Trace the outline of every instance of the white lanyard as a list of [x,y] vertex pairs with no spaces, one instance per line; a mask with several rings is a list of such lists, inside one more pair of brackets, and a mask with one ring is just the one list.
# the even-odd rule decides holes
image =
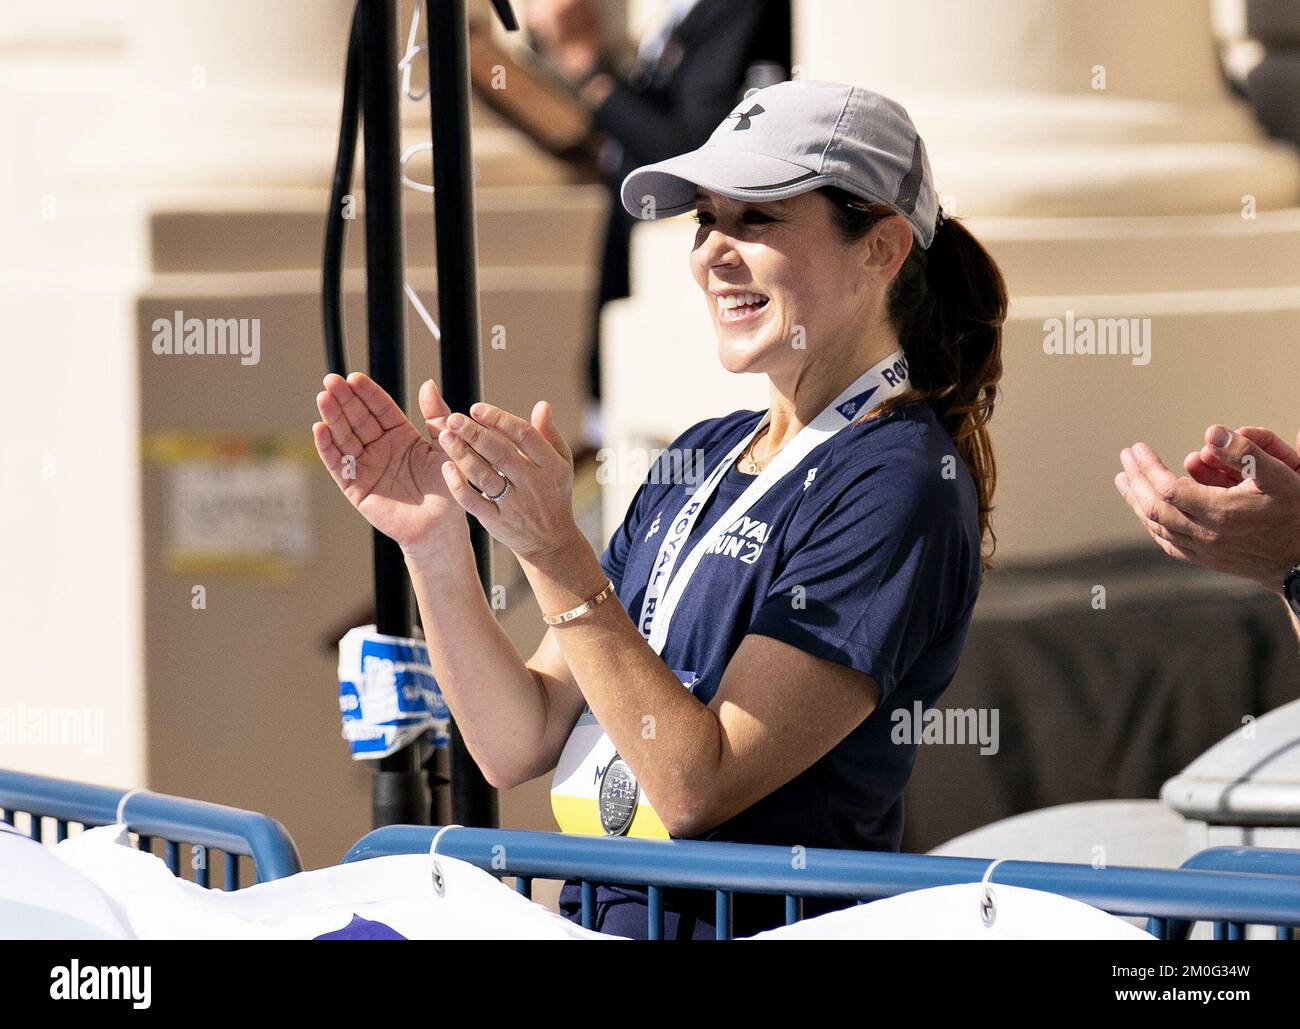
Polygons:
[[691,496],[670,523],[651,570],[637,626],[656,653],[662,653],[674,612],[702,557],[729,528],[814,449],[866,412],[908,388],[907,364],[900,349],[892,354],[862,374],[776,455],[768,465],[698,541],[674,577],[676,563],[701,510],[729,468],[771,418],[769,409],[751,432],[741,439]]

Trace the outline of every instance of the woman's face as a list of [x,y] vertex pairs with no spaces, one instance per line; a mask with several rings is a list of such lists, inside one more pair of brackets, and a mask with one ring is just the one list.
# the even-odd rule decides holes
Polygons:
[[691,257],[692,274],[706,296],[717,336],[720,361],[728,371],[778,374],[786,370],[797,372],[811,356],[844,355],[865,335],[874,321],[884,318],[888,282],[903,258],[879,252],[882,234],[886,248],[908,245],[897,230],[878,231],[888,222],[905,223],[902,218],[885,219],[857,243],[844,243],[834,223],[831,203],[814,191],[786,200],[759,203],[733,200],[701,188],[696,197],[697,232]]

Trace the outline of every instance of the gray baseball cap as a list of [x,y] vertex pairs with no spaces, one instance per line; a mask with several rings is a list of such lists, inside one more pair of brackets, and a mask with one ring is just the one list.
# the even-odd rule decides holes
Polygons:
[[696,188],[702,187],[732,199],[759,202],[789,198],[830,184],[865,199],[889,205],[908,220],[921,247],[928,248],[933,238],[939,206],[924,145],[905,109],[893,100],[857,86],[803,79],[782,82],[748,93],[700,148],[632,171],[622,182],[621,201],[630,214],[645,219],[668,217],[694,209]]

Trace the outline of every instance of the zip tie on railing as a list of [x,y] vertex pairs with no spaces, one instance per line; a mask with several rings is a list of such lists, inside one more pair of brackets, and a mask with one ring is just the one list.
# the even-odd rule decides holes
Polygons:
[[434,194],[435,188],[432,184],[424,183],[412,179],[406,172],[406,165],[415,154],[425,151],[432,151],[433,147],[432,142],[419,142],[408,146],[399,159],[399,173],[402,184],[417,191],[428,194]]
[[436,857],[437,853],[436,849],[441,836],[448,830],[454,828],[466,828],[462,825],[453,823],[442,826],[435,835],[432,841],[430,849],[430,855]]
[[463,824],[449,824],[440,827],[432,840],[429,853],[432,860],[432,870],[434,889],[439,896],[443,896],[445,891],[445,879],[440,864],[437,859],[437,848],[439,840],[448,829],[455,828],[464,828]]
[[418,2],[414,8],[413,16],[409,32],[405,53],[399,62],[398,67],[402,74],[402,90],[407,99],[418,102],[426,98],[429,92],[429,87],[416,96],[410,92],[411,82],[411,65],[415,58],[422,52],[428,53],[428,45],[416,43],[420,18],[420,6]]
[[441,341],[440,329],[410,283],[403,282],[403,291],[437,343]]
[[999,864],[1008,859],[995,859],[985,871],[981,884],[983,888],[980,905],[982,919],[986,927],[992,927],[996,919],[996,899],[991,884],[991,877],[994,870]]
[[125,824],[124,811],[127,801],[135,795],[150,792],[143,788],[134,788],[124,793],[119,800],[116,810],[115,817],[115,824]]
[[[417,191],[430,194],[434,193],[434,186],[413,180],[406,172],[406,166],[411,157],[420,152],[432,149],[432,142],[413,144],[402,153],[399,163],[399,173],[402,184]],[[403,280],[403,292],[436,342],[441,343],[440,329],[409,281]]]

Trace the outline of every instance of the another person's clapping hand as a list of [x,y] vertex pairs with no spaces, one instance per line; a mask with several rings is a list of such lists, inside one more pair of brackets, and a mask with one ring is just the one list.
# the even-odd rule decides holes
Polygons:
[[1183,461],[1189,476],[1176,476],[1153,449],[1141,441],[1121,453],[1123,467],[1114,484],[1152,538],[1171,556],[1200,566],[1248,578],[1280,594],[1288,570],[1300,562],[1300,455],[1270,430],[1246,426],[1234,432],[1214,424],[1206,430],[1204,446]]
[[[1184,460],[1184,467],[1191,476],[1203,484],[1230,488],[1240,483],[1243,477],[1240,461],[1222,453],[1223,447],[1217,448],[1209,443],[1210,434],[1223,427],[1211,425],[1206,432],[1206,442],[1199,451],[1191,452]],[[1253,426],[1243,426],[1236,429],[1234,434],[1256,445],[1300,475],[1300,454],[1270,429]],[[1300,446],[1300,436],[1296,443]]]
[[1295,575],[1288,572],[1300,565],[1300,454],[1271,430],[1247,425],[1232,432],[1218,424],[1206,430],[1204,446],[1183,460],[1190,477],[1175,476],[1148,445],[1139,442],[1121,453],[1124,470],[1116,476],[1115,485],[1156,543],[1176,558],[1252,580],[1283,596],[1289,603],[1296,632],[1300,636],[1300,618]]
[[571,81],[581,81],[589,72],[599,58],[601,43],[601,20],[599,6],[592,0],[529,0],[526,13],[526,24],[533,32],[545,55],[553,61],[561,74]]

